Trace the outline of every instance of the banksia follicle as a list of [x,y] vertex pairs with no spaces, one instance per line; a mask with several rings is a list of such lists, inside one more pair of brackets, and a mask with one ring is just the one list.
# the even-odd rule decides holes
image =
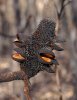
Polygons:
[[47,19],[43,19],[40,23],[38,27],[34,33],[30,36],[23,35],[22,33],[17,34],[17,41],[14,41],[14,42],[17,47],[14,49],[15,53],[13,53],[12,57],[14,60],[19,62],[20,64],[20,71],[13,72],[1,74],[0,77],[0,82],[7,82],[15,80],[24,80],[24,78],[26,78],[25,76],[26,74],[28,79],[34,76],[39,72],[42,71],[46,71],[50,73],[55,73],[55,69],[53,69],[54,64],[55,66],[58,65],[58,62],[53,51],[55,50],[60,51],[64,50],[56,44],[57,39],[55,33],[55,27],[56,25],[54,21]]

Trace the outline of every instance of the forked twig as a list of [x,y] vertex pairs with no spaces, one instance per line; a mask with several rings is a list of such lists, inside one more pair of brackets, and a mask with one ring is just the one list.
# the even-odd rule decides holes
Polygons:
[[72,2],[72,0],[68,0],[66,4],[65,1],[67,0],[62,0],[61,2],[61,6],[60,11],[58,11],[56,3],[54,1],[54,5],[56,9],[57,13],[57,21],[55,31],[56,29],[56,35],[58,33],[60,29],[60,24],[62,23],[60,23],[62,15],[63,15],[64,9],[66,6]]

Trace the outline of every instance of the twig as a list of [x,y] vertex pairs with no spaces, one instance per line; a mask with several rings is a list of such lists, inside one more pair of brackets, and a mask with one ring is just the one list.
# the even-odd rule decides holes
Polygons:
[[58,14],[58,18],[60,19],[63,13],[65,7],[70,3],[72,2],[70,1],[69,1],[65,4],[64,4],[66,0],[62,0],[60,12]]
[[56,72],[56,80],[58,89],[59,95],[59,100],[63,100],[62,96],[62,92],[60,79],[60,75],[61,71],[59,67],[57,67]]
[[27,79],[25,80],[24,81],[24,93],[27,99],[28,100],[32,100],[30,96],[29,87],[29,80]]
[[27,77],[24,71],[15,71],[17,72],[12,72],[0,73],[0,83],[5,82],[9,82],[15,80],[24,80],[24,78],[27,79]]
[[23,71],[19,71],[15,72],[9,72],[2,74],[4,73],[0,73],[0,83],[5,82],[9,82],[15,80],[23,80],[24,82],[24,93],[27,99],[27,100],[31,100],[31,98],[29,94],[29,81],[25,72]]
[[62,0],[61,3],[61,7],[60,11],[58,11],[57,6],[55,3],[54,1],[54,3],[55,9],[56,7],[57,15],[57,21],[55,31],[56,31],[55,34],[57,34],[59,32],[61,23],[60,24],[61,19],[64,9],[68,4],[72,2],[72,0],[68,0],[68,1],[69,2],[65,3],[66,0]]
[[[25,25],[21,30],[20,28],[18,33],[24,33],[24,32],[28,27],[30,23],[30,21],[32,17],[32,15],[29,15],[27,19],[27,21]],[[6,38],[11,38],[12,39],[16,37],[16,36],[11,35],[1,32],[0,31],[0,36]]]
[[32,16],[33,15],[29,15],[27,19],[24,27],[21,28],[23,29],[19,29],[19,33],[24,33],[27,28],[29,27]]
[[[57,34],[58,34],[61,27],[61,17],[63,13],[64,9],[66,6],[67,5],[72,1],[68,1],[65,5],[65,1],[67,0],[62,0],[61,2],[61,6],[60,13],[57,9],[56,3],[55,5],[57,12],[57,21],[55,31],[57,36]],[[60,75],[61,71],[59,67],[57,67],[56,72],[56,78],[57,84],[59,95],[59,100],[63,100],[62,93],[61,84],[60,79]]]

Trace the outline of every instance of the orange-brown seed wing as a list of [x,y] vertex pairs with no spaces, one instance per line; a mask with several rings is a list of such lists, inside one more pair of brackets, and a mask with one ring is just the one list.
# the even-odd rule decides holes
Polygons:
[[12,57],[15,61],[22,62],[20,61],[25,61],[26,59],[18,53],[14,53],[13,52]]

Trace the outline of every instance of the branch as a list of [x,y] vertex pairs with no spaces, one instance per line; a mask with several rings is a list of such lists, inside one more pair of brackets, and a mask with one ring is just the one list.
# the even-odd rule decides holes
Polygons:
[[59,13],[58,11],[58,18],[60,19],[63,11],[64,9],[64,2],[67,0],[62,0],[61,4],[61,8]]
[[26,72],[20,71],[16,71],[18,72],[11,72],[3,73],[5,74],[0,73],[0,83],[5,82],[9,82],[15,80],[22,80],[27,79],[27,77],[25,73]]
[[55,31],[56,29],[56,34],[59,32],[61,23],[60,22],[64,9],[70,2],[71,4],[71,0],[68,0],[66,4],[65,1],[67,0],[62,0],[61,3],[61,7],[60,11],[57,10],[57,6],[56,5],[54,1],[54,3],[55,9],[56,7],[57,15],[57,21]]
[[[26,22],[24,27],[22,29],[20,28],[18,32],[19,33],[24,33],[27,28],[29,27],[31,18],[32,18],[32,15],[29,15]],[[7,38],[12,38],[12,39],[16,37],[17,36],[13,36],[2,32],[0,32],[0,36]]]
[[33,15],[29,15],[26,21],[25,26],[21,29],[19,29],[19,33],[24,33],[27,28],[29,27],[32,16]]
[[32,100],[30,94],[29,84],[29,80],[27,79],[25,80],[24,81],[24,93],[27,99],[28,100]]
[[13,36],[0,32],[0,36],[7,38],[11,38],[12,39],[16,37],[17,36]]
[[65,5],[64,3],[64,7],[71,3],[73,1],[72,0],[68,1]]
[[27,100],[31,100],[31,98],[29,92],[29,81],[27,76],[25,72],[23,71],[16,71],[18,72],[13,72],[3,73],[5,74],[0,73],[0,83],[4,82],[8,82],[16,80],[23,80],[25,85],[24,88],[24,93],[26,97]]
[[64,4],[66,0],[63,0],[61,4],[61,8],[59,13],[58,14],[58,18],[60,19],[63,13],[65,7],[70,3],[71,3],[71,0],[69,1],[65,4]]
[[61,71],[59,67],[55,67],[57,68],[56,71],[56,78],[57,84],[59,95],[59,100],[63,100],[62,92],[60,79],[60,76],[61,72],[60,74]]

